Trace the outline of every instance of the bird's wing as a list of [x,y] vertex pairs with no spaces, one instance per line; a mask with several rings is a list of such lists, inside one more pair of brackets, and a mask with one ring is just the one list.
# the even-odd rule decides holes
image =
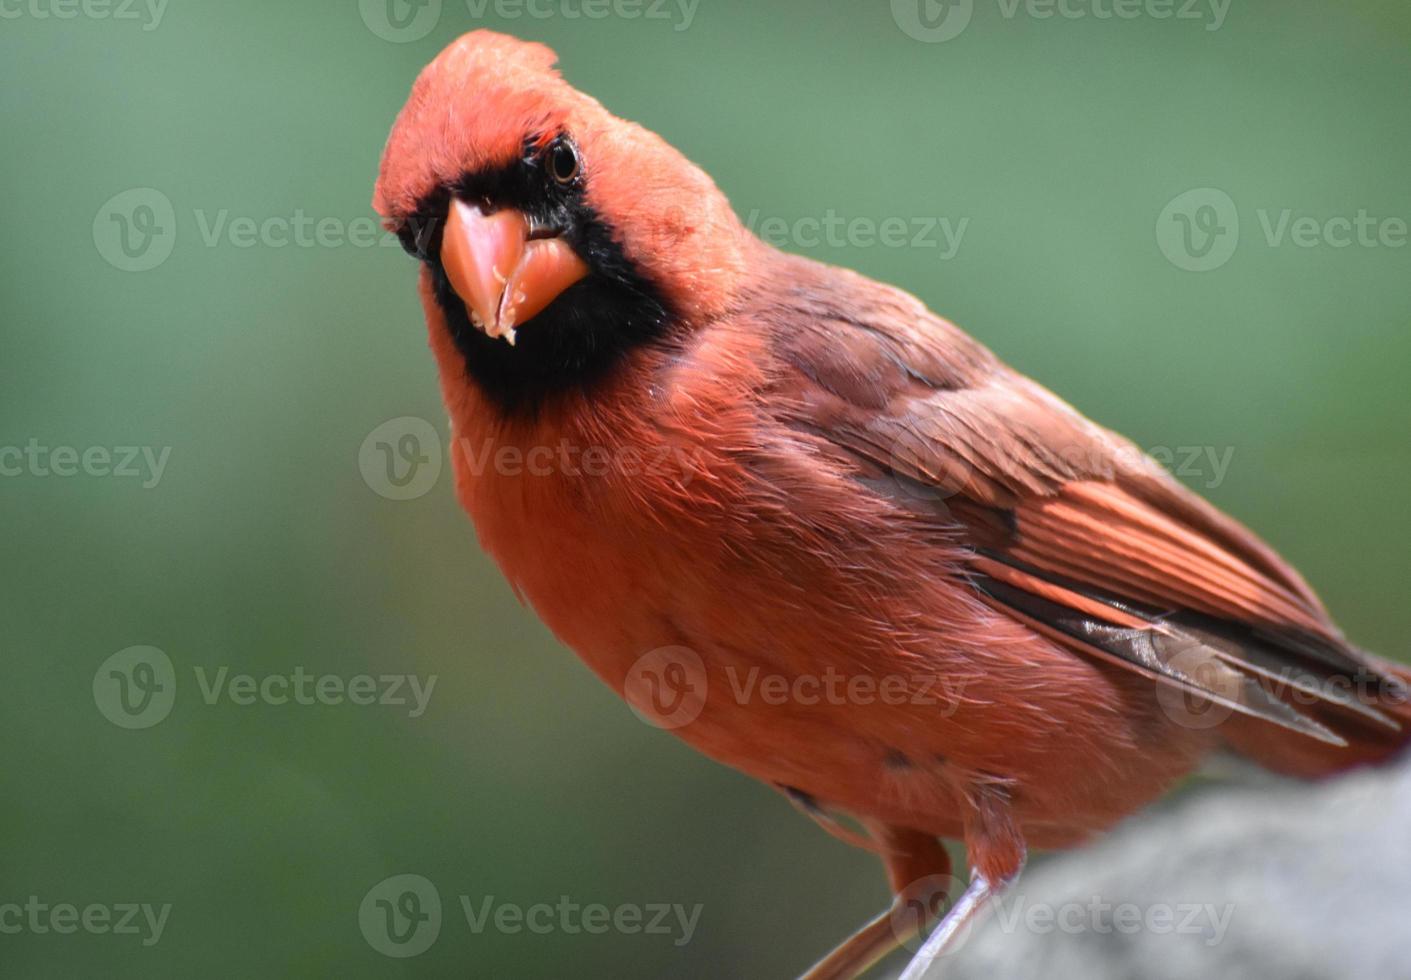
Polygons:
[[775,321],[781,375],[773,399],[789,426],[844,450],[874,477],[868,483],[913,510],[930,510],[968,547],[964,575],[985,601],[1075,651],[1108,661],[1195,695],[1327,743],[1343,744],[1339,729],[1353,725],[1396,730],[1399,724],[1348,683],[1357,677],[1400,689],[1374,659],[1347,645],[1301,577],[1252,533],[1183,487],[1131,443],[1089,421],[1048,391],[1000,363],[990,352],[905,294],[842,271],[798,263],[787,301],[774,296],[764,316]]

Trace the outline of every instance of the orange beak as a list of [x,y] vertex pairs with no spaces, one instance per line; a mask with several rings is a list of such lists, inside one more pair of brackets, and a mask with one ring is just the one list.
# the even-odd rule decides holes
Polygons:
[[453,199],[448,215],[441,250],[441,262],[451,285],[464,302],[472,324],[492,338],[502,337],[513,346],[516,328],[543,310],[563,291],[588,274],[588,267],[561,237],[533,237],[529,220],[518,210],[506,209],[487,214],[477,206]]

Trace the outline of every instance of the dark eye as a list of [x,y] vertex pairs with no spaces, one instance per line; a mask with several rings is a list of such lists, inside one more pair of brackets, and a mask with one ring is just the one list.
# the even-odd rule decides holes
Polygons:
[[548,170],[555,181],[562,185],[571,184],[577,177],[580,170],[580,162],[575,146],[565,138],[559,138],[550,146],[547,159]]

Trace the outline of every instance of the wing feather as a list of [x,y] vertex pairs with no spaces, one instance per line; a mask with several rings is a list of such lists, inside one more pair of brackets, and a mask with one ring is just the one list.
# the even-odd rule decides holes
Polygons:
[[778,332],[781,370],[769,403],[779,405],[784,422],[851,453],[865,472],[885,474],[867,484],[886,494],[888,481],[908,510],[925,509],[973,548],[968,582],[987,603],[1074,650],[1328,745],[1346,745],[1336,719],[1349,715],[1388,732],[1400,728],[1396,719],[1337,681],[1357,672],[1375,677],[1384,692],[1400,689],[1400,681],[1379,663],[1346,643],[1305,581],[1254,534],[1183,487],[1131,443],[1086,419],[1051,393],[1005,366],[982,346],[905,294],[852,275],[796,260],[794,291],[781,310],[775,295],[771,314],[790,326]]

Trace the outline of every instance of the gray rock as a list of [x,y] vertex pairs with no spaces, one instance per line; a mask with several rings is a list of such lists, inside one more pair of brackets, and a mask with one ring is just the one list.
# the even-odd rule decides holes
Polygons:
[[933,973],[948,980],[1117,980],[1205,980],[1209,978],[1301,980],[1411,980],[1411,759],[1381,770],[1366,770],[1316,785],[1287,784],[1201,793],[1172,810],[1134,821],[1092,846],[1033,866]]

